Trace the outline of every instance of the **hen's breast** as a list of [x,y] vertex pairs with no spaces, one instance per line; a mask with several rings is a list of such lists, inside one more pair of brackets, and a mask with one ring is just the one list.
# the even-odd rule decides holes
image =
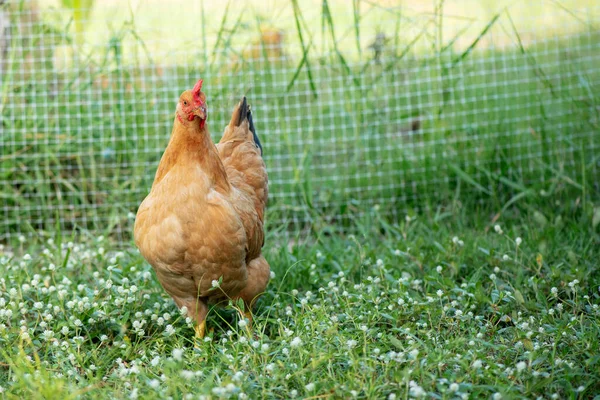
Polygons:
[[165,289],[170,293],[180,290],[182,276],[194,281],[194,292],[201,297],[209,297],[223,293],[219,290],[211,290],[213,280],[222,280],[221,289],[231,297],[244,287],[247,277],[245,261],[247,242],[245,230],[241,219],[227,196],[214,190],[201,170],[187,171],[173,168],[154,188],[139,208],[134,231],[135,241],[143,256],[154,268]]

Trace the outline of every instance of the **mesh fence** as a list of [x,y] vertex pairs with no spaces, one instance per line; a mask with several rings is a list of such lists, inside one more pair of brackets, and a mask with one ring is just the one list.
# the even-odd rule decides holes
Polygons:
[[600,52],[600,9],[595,1],[533,1],[510,5],[491,1],[399,2],[373,0],[288,2],[189,2],[181,1],[83,2],[86,9],[72,9],[73,2],[39,1],[9,2],[0,6],[0,70],[1,74],[0,135],[0,238],[30,233],[81,228],[128,237],[136,208],[149,190],[158,162],[169,138],[178,95],[203,77],[210,111],[209,124],[214,140],[218,140],[235,104],[245,93],[251,102],[270,177],[269,226],[285,227],[294,232],[325,224],[341,227],[375,205],[392,220],[411,210],[434,206],[459,194],[483,201],[511,196],[559,175],[573,182],[598,179]]

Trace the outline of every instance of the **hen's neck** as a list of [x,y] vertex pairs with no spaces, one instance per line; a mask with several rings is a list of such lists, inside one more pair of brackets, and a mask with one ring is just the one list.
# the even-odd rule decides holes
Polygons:
[[[199,165],[204,172],[209,176],[218,190],[224,192],[228,192],[230,188],[226,173],[215,146],[211,139],[206,125],[201,125],[194,120],[191,124],[183,124],[176,118],[174,124],[172,135],[161,161],[155,180],[155,184],[164,176],[173,165],[180,163],[186,163],[190,165]],[[164,171],[160,171],[163,166]]]

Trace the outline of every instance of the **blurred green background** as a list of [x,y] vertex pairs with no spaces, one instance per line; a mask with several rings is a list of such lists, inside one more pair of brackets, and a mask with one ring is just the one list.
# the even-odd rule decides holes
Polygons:
[[236,102],[246,93],[252,105],[270,176],[269,228],[295,233],[326,229],[342,230],[366,210],[376,206],[391,221],[422,210],[441,210],[449,204],[487,204],[498,211],[530,196],[562,191],[574,199],[599,190],[600,8],[594,0],[517,2],[480,0],[442,1],[329,0],[245,2],[123,1],[28,1],[1,4],[0,207],[2,240],[23,233],[87,228],[128,240],[135,210],[150,188],[157,163],[168,140],[178,95],[202,77],[211,112],[209,124],[214,140],[218,140]]

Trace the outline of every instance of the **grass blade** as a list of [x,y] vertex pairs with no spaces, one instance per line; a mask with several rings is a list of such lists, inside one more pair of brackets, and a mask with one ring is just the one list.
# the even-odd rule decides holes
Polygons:
[[517,39],[520,52],[528,59],[530,63],[534,68],[535,73],[545,86],[549,89],[551,93],[555,98],[558,97],[552,84],[546,76],[542,69],[538,66],[537,62],[534,57],[529,54],[525,49],[519,33],[508,11],[506,13],[516,38]]
[[338,57],[339,60],[342,65],[343,69],[351,78],[354,82],[357,87],[361,86],[358,80],[353,74],[348,64],[338,48],[335,33],[334,25],[333,20],[328,3],[328,0],[323,0],[322,6],[322,10],[323,18],[329,27],[329,30],[333,46],[334,46],[334,51]]
[[467,49],[460,55],[454,59],[451,66],[453,67],[460,62],[469,55],[479,42],[487,33],[495,23],[498,19],[502,13],[497,13],[484,28]]
[[202,22],[201,31],[203,47],[204,58],[204,62],[208,64],[208,49],[206,37],[206,33],[205,29],[206,23],[205,13],[204,0],[202,0],[200,5],[201,7],[201,18]]
[[353,0],[354,25],[355,31],[355,39],[358,52],[360,58],[362,55],[362,51],[360,43],[360,0]]
[[312,42],[310,42],[304,51],[303,56],[289,84],[287,85],[286,92],[289,92],[290,90],[293,86],[301,71],[304,64],[308,62],[308,57],[307,59],[308,52],[312,46]]
[[219,30],[217,34],[217,38],[214,46],[213,53],[213,58],[210,65],[209,70],[212,70],[212,68],[214,64],[218,57],[218,53],[217,52],[219,48],[222,38],[223,32],[224,32],[227,20],[229,8],[231,1],[232,0],[229,0],[224,11],[223,18],[222,18]]
[[457,174],[457,176],[480,191],[489,195],[493,194],[487,189],[477,182],[469,175],[457,166],[458,165],[453,164],[449,164],[449,168]]
[[[301,12],[297,0],[292,0],[295,21],[299,39],[303,50],[303,59],[300,65],[306,65],[306,67],[310,85],[314,98],[317,98],[318,96],[315,83],[313,78],[309,59],[307,55],[310,47],[310,42],[308,46],[305,45],[304,40],[302,33],[301,22]],[[299,73],[298,71],[295,76],[288,86],[288,91],[293,84]]]

